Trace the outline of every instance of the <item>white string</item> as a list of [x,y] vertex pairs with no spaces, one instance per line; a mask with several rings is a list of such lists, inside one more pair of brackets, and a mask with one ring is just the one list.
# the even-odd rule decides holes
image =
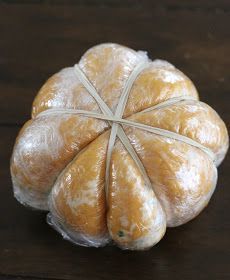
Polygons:
[[[89,111],[84,110],[70,109],[52,108],[42,112],[37,115],[38,116],[57,114],[63,113],[68,114],[76,114],[83,115],[87,117],[91,117],[121,124],[138,128],[158,135],[161,136],[167,137],[171,139],[177,140],[195,147],[198,148],[204,152],[214,161],[215,157],[214,153],[208,148],[204,146],[196,141],[186,136],[181,135],[171,131],[155,127],[151,127],[151,126],[140,123],[139,123],[126,119],[117,118],[113,116],[107,116]],[[155,110],[152,106],[151,110]],[[181,100],[182,102],[185,100]],[[138,114],[141,113],[140,111]]]
[[[100,108],[104,114],[83,110],[63,108],[54,108],[48,109],[38,114],[37,116],[41,116],[64,113],[67,114],[78,114],[103,120],[109,121],[110,126],[112,126],[108,145],[106,163],[105,186],[106,197],[108,198],[109,174],[111,157],[116,138],[117,135],[137,165],[142,175],[147,186],[151,188],[151,183],[144,167],[140,159],[121,126],[122,124],[130,126],[165,137],[180,141],[193,146],[203,151],[214,161],[215,157],[214,153],[208,148],[188,137],[170,131],[155,127],[153,127],[126,119],[122,119],[122,117],[128,98],[131,89],[137,77],[141,72],[144,69],[149,66],[149,62],[144,61],[137,65],[129,76],[121,95],[114,115],[111,110],[97,92],[94,87],[76,63],[74,67],[78,78],[91,95],[97,102]],[[137,113],[138,114],[147,112],[177,103],[195,99],[189,96],[181,96],[172,98]]]
[[[145,182],[150,188],[151,186],[151,182],[150,184],[149,178],[146,173],[143,165],[129,141],[122,127],[119,126],[118,122],[113,122],[110,135],[107,152],[106,160],[106,164],[105,183],[107,191],[106,192],[108,195],[109,178],[110,166],[111,158],[117,134],[121,136],[121,140],[126,149],[130,154],[136,163],[140,170],[145,180]],[[142,71],[144,69],[148,67],[149,66],[149,62],[147,61],[143,61],[136,66],[130,75],[126,83],[122,92],[115,111],[114,118],[122,118],[126,104],[128,99],[129,93],[137,77]],[[119,133],[118,131],[119,128]]]
[[[142,175],[147,186],[151,188],[151,183],[143,165],[136,152],[130,143],[122,127],[117,124],[113,122],[108,145],[107,152],[106,160],[105,183],[105,187],[106,199],[108,199],[109,177],[111,156],[115,142],[116,136],[118,136],[122,143],[130,154],[134,161],[137,165]],[[127,101],[130,90],[136,78],[141,71],[148,66],[149,66],[149,62],[143,61],[135,67],[127,81],[118,103],[115,115],[119,116],[122,115]],[[106,116],[114,117],[113,113],[104,101],[97,92],[96,90],[85,75],[81,70],[77,64],[74,67],[80,81],[86,88],[89,92],[96,100],[99,106]]]
[[179,102],[182,102],[190,100],[191,101],[196,101],[198,100],[194,98],[196,97],[190,96],[181,96],[177,97],[173,97],[165,101],[163,101],[155,105],[141,111],[136,114],[141,113],[149,112],[153,110],[158,109],[172,105],[173,105]]

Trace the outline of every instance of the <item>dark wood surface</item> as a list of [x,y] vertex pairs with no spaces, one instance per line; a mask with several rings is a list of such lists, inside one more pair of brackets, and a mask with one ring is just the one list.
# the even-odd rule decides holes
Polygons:
[[181,227],[169,229],[161,242],[149,251],[139,252],[122,251],[115,247],[109,246],[100,249],[77,247],[64,240],[45,223],[45,214],[29,210],[20,205],[13,197],[9,169],[9,161],[14,141],[21,126],[29,117],[32,100],[42,83],[53,73],[66,66],[73,65],[90,46],[107,41],[121,43],[136,49],[147,50],[152,58],[161,58],[169,60],[188,75],[195,83],[200,93],[201,99],[214,107],[224,120],[229,128],[230,120],[230,0],[208,1],[179,0],[165,1],[106,0],[56,1],[28,1],[0,1],[0,176],[1,180],[0,193],[0,279],[212,279],[230,279],[230,159],[229,155],[219,169],[219,178],[216,191],[208,207],[196,219]]

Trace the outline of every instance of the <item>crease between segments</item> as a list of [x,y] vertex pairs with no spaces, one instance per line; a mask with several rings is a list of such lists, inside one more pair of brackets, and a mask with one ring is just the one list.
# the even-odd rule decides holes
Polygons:
[[[77,74],[77,76],[81,82],[89,92],[93,98],[94,97],[103,113],[107,116],[114,117],[122,117],[130,91],[137,77],[142,71],[144,69],[150,64],[144,60],[140,63],[136,65],[136,66],[130,75],[125,85],[120,97],[116,110],[115,115],[114,114],[97,92],[96,90],[77,64],[74,65],[74,68]],[[110,121],[111,128],[112,127],[111,131],[107,150],[106,161],[105,184],[105,188],[106,200],[108,200],[109,175],[111,157],[116,138],[117,135],[131,156],[141,172],[145,182],[150,189],[152,186],[150,180],[142,163],[135,150],[131,144],[122,127],[117,123],[112,120],[112,124]]]
[[[125,119],[121,119],[128,99],[130,91],[137,77],[143,70],[149,66],[149,62],[143,61],[136,65],[126,82],[126,83],[119,99],[115,114],[111,110],[97,92],[93,85],[91,83],[77,64],[74,65],[74,69],[80,81],[90,94],[96,101],[103,114],[84,110],[61,108],[54,108],[48,109],[38,114],[37,116],[47,115],[61,113],[74,114],[78,114],[103,120],[107,120],[111,127],[111,131],[108,146],[106,160],[105,188],[106,198],[107,200],[108,198],[109,174],[111,157],[117,135],[138,167],[142,175],[147,186],[152,188],[152,185],[143,164],[129,140],[123,129],[122,125],[125,125],[141,129],[145,131],[153,133],[160,136],[166,137],[186,143],[195,147],[203,151],[214,161],[215,157],[213,152],[208,148],[194,140],[186,136],[160,128],[150,126]],[[171,98],[156,105],[150,107],[135,114],[143,113],[188,100],[196,100],[192,97],[188,96],[177,97]]]

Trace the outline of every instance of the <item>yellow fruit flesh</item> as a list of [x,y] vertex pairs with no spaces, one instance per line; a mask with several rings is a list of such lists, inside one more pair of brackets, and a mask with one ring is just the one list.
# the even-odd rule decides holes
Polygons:
[[[166,221],[160,211],[162,205],[169,226],[175,226],[186,222],[196,216],[207,205],[216,183],[216,168],[207,156],[202,151],[183,143],[154,135],[137,129],[125,127],[125,131],[143,163],[154,188],[147,191],[143,179],[134,162],[118,143],[112,153],[107,220],[111,237],[123,248],[142,249],[153,245],[163,236]],[[52,187],[55,179],[65,166],[70,163],[59,177],[53,189],[52,203],[66,226],[74,228],[76,232],[95,237],[102,236],[107,231],[106,220],[106,206],[104,190],[104,176],[106,149],[109,131],[102,134],[109,127],[106,122],[83,117],[73,116],[64,121],[60,115],[55,119],[44,117],[45,123],[49,128],[44,129],[44,124],[36,119],[25,126],[16,141],[11,168],[12,174],[20,183],[23,188],[32,188],[38,192],[48,192]],[[198,94],[193,84],[186,76],[169,64],[152,62],[137,78],[130,92],[124,115],[134,121],[176,132],[191,138],[209,148],[215,153],[219,163],[222,161],[228,146],[227,128],[217,114],[209,107],[197,101],[178,104],[145,113],[135,114],[172,97],[190,96],[198,100]],[[130,49],[114,44],[103,44],[90,49],[80,60],[79,65],[107,105],[114,112],[123,88],[131,72],[142,56]],[[33,103],[32,115],[34,119],[38,113],[50,108],[74,108],[100,112],[98,105],[78,80],[72,68],[66,68],[49,79],[39,92]],[[142,216],[140,209],[151,198],[156,202],[152,210],[146,218]],[[23,141],[29,143],[43,143],[45,138],[47,146],[43,149],[36,145],[30,149],[28,145],[23,145]],[[81,204],[75,203],[81,198],[90,202]],[[157,220],[161,216],[161,226],[157,226]],[[58,156],[53,156],[55,148]],[[92,180],[96,183],[90,186]],[[80,166],[84,167],[80,172]]]

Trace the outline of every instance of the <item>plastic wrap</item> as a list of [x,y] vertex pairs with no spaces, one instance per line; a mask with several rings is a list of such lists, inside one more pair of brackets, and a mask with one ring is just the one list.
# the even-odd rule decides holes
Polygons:
[[[112,241],[122,249],[139,250],[150,248],[162,238],[167,227],[179,226],[189,221],[198,215],[208,203],[215,189],[217,180],[217,167],[223,160],[228,148],[228,133],[224,123],[216,112],[206,104],[198,100],[198,94],[192,82],[181,72],[168,62],[160,60],[149,61],[146,52],[133,50],[120,45],[108,43],[93,47],[84,54],[78,64],[80,68],[112,113],[115,113],[122,93],[133,70],[140,62],[147,62],[147,66],[135,79],[130,90],[122,118],[129,121],[175,133],[202,145],[213,154],[214,159],[198,147],[173,138],[156,134],[124,123],[120,125],[146,172],[150,185],[146,183],[146,179],[132,156],[118,136],[114,144],[109,165],[109,181],[105,181],[108,146],[112,122],[82,114],[72,113],[66,109],[91,111],[102,115],[101,108],[78,77],[73,67],[65,68],[50,78],[40,90],[33,103],[32,118],[24,126],[17,137],[11,160],[11,171],[15,197],[22,203],[32,208],[49,211],[47,221],[68,240],[78,245],[100,247]],[[57,110],[51,114],[42,114],[54,108]],[[167,102],[178,98],[176,103]],[[165,102],[164,106],[156,106]]]

